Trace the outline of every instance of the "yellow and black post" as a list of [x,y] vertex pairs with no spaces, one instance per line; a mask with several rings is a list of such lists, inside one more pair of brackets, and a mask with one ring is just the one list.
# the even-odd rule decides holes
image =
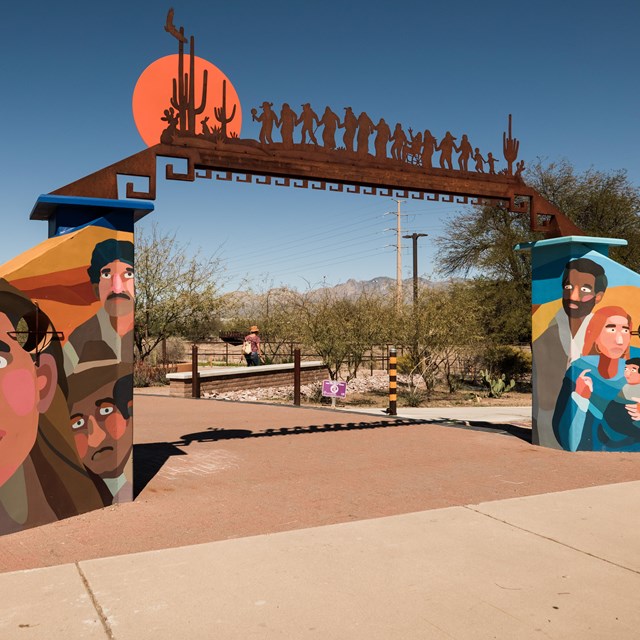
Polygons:
[[397,351],[395,347],[390,347],[389,352],[389,406],[387,412],[390,415],[397,415],[397,375],[396,371],[397,365]]
[[192,398],[200,398],[200,380],[198,370],[198,347],[194,344],[192,347]]

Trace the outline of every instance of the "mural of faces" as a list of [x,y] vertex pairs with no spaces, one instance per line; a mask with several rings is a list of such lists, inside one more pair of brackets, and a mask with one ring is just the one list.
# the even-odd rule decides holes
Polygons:
[[640,384],[640,365],[636,364],[627,363],[624,370],[624,375],[626,380],[628,384],[633,385]]
[[[80,394],[79,398],[71,403],[70,414],[70,423],[78,453],[86,468],[102,478],[116,478],[122,474],[131,451],[132,406],[133,402],[132,393],[126,398],[126,388],[131,389],[131,381],[121,378],[122,384],[115,383],[111,380],[95,389]],[[82,376],[86,379],[93,373],[90,369]]]
[[629,348],[631,335],[630,323],[627,317],[617,315],[608,317],[605,324],[595,342],[596,348],[600,354],[612,359],[622,358]]
[[107,314],[113,319],[133,319],[135,294],[134,289],[134,247],[132,242],[113,238],[97,243],[92,252],[90,263],[87,272],[96,294]]
[[98,285],[98,296],[109,316],[114,317],[128,316],[134,313],[134,266],[120,260],[115,260],[100,268],[100,279]]
[[[24,260],[14,285],[9,276],[0,279],[0,535],[77,514],[119,501],[132,499],[131,457],[132,445],[134,271],[132,235],[90,226],[77,229],[74,243],[51,243],[52,260],[40,244],[32,262]],[[78,251],[84,252],[86,263],[78,265]],[[64,287],[56,279],[57,270],[63,273]],[[8,482],[19,474],[20,482]],[[38,305],[30,298],[32,290]],[[24,291],[17,286],[26,283]]]
[[40,354],[40,364],[37,368],[33,358],[19,343],[16,334],[16,328],[5,313],[0,313],[0,485],[4,484],[15,472],[28,456],[35,442],[37,433],[40,414],[46,412],[51,402],[57,378],[57,370],[54,358],[47,354]]
[[570,317],[583,318],[593,311],[595,305],[602,297],[602,292],[595,293],[595,276],[589,273],[583,273],[575,269],[568,270],[568,276],[563,285],[563,294],[562,298],[563,308],[566,314]]
[[[640,347],[632,338],[632,318],[640,316],[640,305],[636,302],[640,277],[598,251],[588,251],[579,258],[567,259],[558,275],[558,265],[563,263],[557,244],[548,251],[543,242],[537,255],[534,247],[533,266],[538,280],[534,281],[533,352],[534,367],[533,396],[534,442],[573,451],[640,451],[640,392],[632,387],[640,382]],[[584,245],[567,239],[565,247],[569,256]],[[561,290],[556,289],[559,275],[561,279]],[[559,310],[556,300],[562,301]]]

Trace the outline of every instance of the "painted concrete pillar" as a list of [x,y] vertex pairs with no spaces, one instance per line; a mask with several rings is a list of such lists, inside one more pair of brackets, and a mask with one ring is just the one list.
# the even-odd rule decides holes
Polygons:
[[627,245],[626,240],[592,237],[572,236],[519,245],[519,249],[532,251],[533,443],[568,450],[611,451],[640,451],[640,343],[637,333],[640,316],[640,276],[609,257],[609,247]]
[[133,498],[132,436],[133,432],[134,222],[154,209],[152,203],[43,195],[38,199],[30,217],[49,222],[49,239],[0,267],[0,387],[0,534],[13,532]]

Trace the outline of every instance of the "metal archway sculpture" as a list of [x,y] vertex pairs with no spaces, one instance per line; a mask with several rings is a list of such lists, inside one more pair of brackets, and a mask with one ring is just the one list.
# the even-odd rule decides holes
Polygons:
[[[186,161],[187,171],[176,171],[173,163],[166,166],[165,179],[188,181],[211,179],[325,190],[469,204],[498,204],[514,212],[530,215],[530,230],[541,232],[546,238],[583,234],[555,205],[525,183],[522,177],[524,161],[518,161],[519,140],[513,137],[511,114],[501,142],[505,168],[497,171],[498,158],[471,145],[467,134],[462,134],[459,139],[448,131],[437,140],[428,128],[418,133],[397,123],[393,129],[381,117],[376,124],[364,110],[358,116],[349,106],[341,118],[327,105],[320,118],[309,103],[302,104],[299,114],[285,102],[279,111],[273,110],[273,103],[266,101],[251,110],[253,120],[260,123],[259,140],[241,138],[230,132],[229,125],[235,118],[237,104],[228,104],[226,81],[222,81],[222,103],[205,112],[208,78],[205,70],[198,96],[195,73],[195,38],[190,36],[188,58],[185,50],[186,38],[183,27],[175,28],[171,8],[164,29],[178,41],[178,60],[172,95],[168,95],[162,121],[167,123],[157,144],[52,192],[52,195],[118,199],[118,175],[144,178],[149,182],[147,190],[137,190],[132,182],[126,184],[126,198],[154,200],[156,196],[156,170],[158,157]],[[36,209],[32,218],[47,217]],[[342,146],[335,140],[340,129]],[[208,125],[212,116],[218,126]],[[195,120],[203,115],[198,128]],[[273,139],[277,130],[280,140]]]

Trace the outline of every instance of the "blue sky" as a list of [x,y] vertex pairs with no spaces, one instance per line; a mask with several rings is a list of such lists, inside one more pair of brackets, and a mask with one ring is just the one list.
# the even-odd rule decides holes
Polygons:
[[[266,101],[296,105],[309,101],[319,114],[326,104],[341,115],[345,106],[419,130],[429,128],[439,139],[446,130],[468,134],[472,143],[501,157],[502,133],[512,112],[514,136],[520,140],[520,158],[529,164],[539,157],[549,161],[565,158],[578,169],[626,170],[633,185],[640,185],[640,91],[638,82],[640,5],[637,0],[570,3],[543,1],[376,2],[366,1],[309,3],[244,1],[224,2],[174,1],[175,23],[196,38],[196,52],[226,72],[239,94],[244,114],[243,137],[258,138],[258,124],[250,122],[250,109]],[[27,219],[38,194],[49,192],[144,149],[131,113],[131,96],[138,76],[153,60],[175,52],[175,41],[163,29],[168,7],[149,0],[102,3],[14,3],[3,11],[1,84],[2,88],[2,215],[7,229],[0,237],[0,264],[46,238],[46,224]],[[396,203],[387,198],[286,188],[201,181],[194,183],[160,182],[155,212],[140,224],[148,227],[153,221],[191,247],[220,256],[226,268],[226,288],[233,289],[246,278],[255,287],[284,284],[298,288],[396,275],[395,216]],[[402,233],[429,233],[420,240],[420,275],[433,275],[437,262],[434,240],[460,206],[411,200],[403,205]],[[408,239],[403,254],[403,275],[411,277],[411,248]],[[245,243],[247,228],[254,239]]]

